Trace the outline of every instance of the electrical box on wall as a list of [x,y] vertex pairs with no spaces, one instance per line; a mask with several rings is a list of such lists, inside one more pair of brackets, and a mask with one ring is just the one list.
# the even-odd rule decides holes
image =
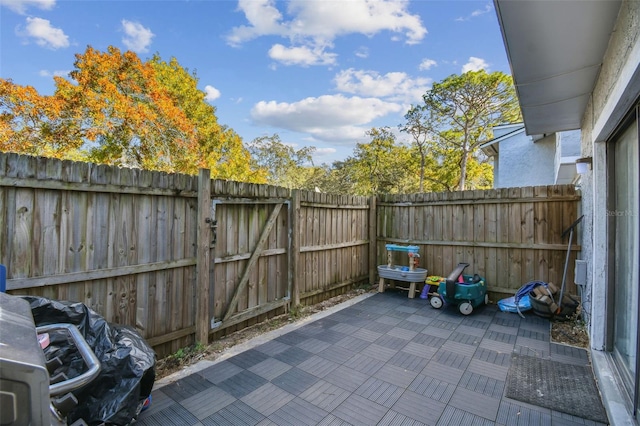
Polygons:
[[574,277],[574,281],[576,285],[585,286],[587,282],[587,260],[575,260]]

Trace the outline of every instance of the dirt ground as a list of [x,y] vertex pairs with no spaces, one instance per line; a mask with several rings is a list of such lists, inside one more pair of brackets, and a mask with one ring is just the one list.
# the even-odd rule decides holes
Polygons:
[[[201,360],[215,360],[228,349],[247,341],[259,335],[298,321],[309,316],[322,311],[368,292],[377,292],[376,287],[368,290],[357,289],[314,305],[306,306],[296,312],[277,316],[267,321],[231,334],[206,346],[192,346],[157,361],[156,366],[156,379],[158,380]],[[588,349],[589,340],[584,323],[576,316],[563,321],[553,320],[551,326],[551,339],[555,342]]]
[[589,346],[589,337],[587,332],[585,323],[579,318],[579,311],[576,315],[563,321],[556,320],[552,321],[551,334],[551,338],[553,342],[561,343],[587,349]]

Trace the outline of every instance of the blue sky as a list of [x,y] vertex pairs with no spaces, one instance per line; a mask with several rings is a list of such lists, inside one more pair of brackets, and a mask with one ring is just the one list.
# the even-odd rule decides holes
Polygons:
[[[422,95],[433,83],[468,70],[510,71],[492,1],[316,0],[273,1],[269,0],[150,1],[50,0],[0,0],[0,76],[17,84],[34,86],[41,94],[53,94],[53,75],[64,75],[73,69],[74,54],[83,53],[88,45],[103,51],[110,45],[135,52],[144,60],[157,53],[165,60],[175,57],[182,66],[197,73],[200,88],[216,108],[219,122],[234,129],[248,145],[256,137],[278,134],[282,141],[298,149],[304,146],[317,147],[313,162],[330,164],[353,154],[356,143],[369,142],[364,132],[374,127],[388,126],[397,129],[410,105],[420,103]],[[406,135],[399,133],[398,140],[407,140]]]

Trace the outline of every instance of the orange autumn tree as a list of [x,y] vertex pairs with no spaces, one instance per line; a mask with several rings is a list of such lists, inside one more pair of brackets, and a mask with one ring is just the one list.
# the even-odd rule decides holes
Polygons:
[[204,165],[198,152],[197,131],[194,125],[164,87],[157,82],[155,70],[151,64],[141,62],[136,54],[129,51],[122,53],[117,48],[110,46],[105,53],[88,47],[84,54],[76,54],[75,68],[70,74],[71,81],[61,77],[54,77],[57,86],[54,98],[62,104],[61,118],[65,125],[69,144],[74,145],[81,143],[88,147],[88,160],[98,163],[172,172],[194,173]]
[[0,151],[14,152],[38,156],[47,156],[66,159],[65,155],[79,147],[77,144],[67,144],[66,128],[59,119],[63,105],[58,99],[50,96],[41,96],[33,87],[16,85],[10,80],[0,78]]
[[211,169],[212,178],[265,183],[266,171],[251,166],[250,155],[239,135],[229,128],[218,124],[215,107],[206,102],[205,93],[197,88],[198,80],[195,73],[191,74],[173,58],[167,64],[157,55],[143,63],[134,52],[123,52],[114,47],[109,47],[106,52],[100,52],[89,46],[83,54],[77,54],[74,69],[67,78],[55,77],[56,90],[53,96],[40,96],[34,88],[15,85],[9,80],[0,80],[0,150],[29,154],[88,161],[96,163],[193,174],[202,167]]

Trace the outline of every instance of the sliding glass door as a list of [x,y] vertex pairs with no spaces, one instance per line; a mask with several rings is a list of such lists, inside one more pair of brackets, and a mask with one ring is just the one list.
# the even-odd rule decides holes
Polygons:
[[637,377],[638,351],[638,319],[640,276],[640,174],[639,160],[640,156],[638,134],[638,121],[635,112],[626,125],[613,141],[613,166],[610,172],[615,181],[612,208],[607,214],[613,216],[611,234],[613,240],[610,249],[614,249],[614,282],[610,283],[613,287],[613,324],[610,324],[613,335],[613,356],[626,388],[637,409],[638,381]]

